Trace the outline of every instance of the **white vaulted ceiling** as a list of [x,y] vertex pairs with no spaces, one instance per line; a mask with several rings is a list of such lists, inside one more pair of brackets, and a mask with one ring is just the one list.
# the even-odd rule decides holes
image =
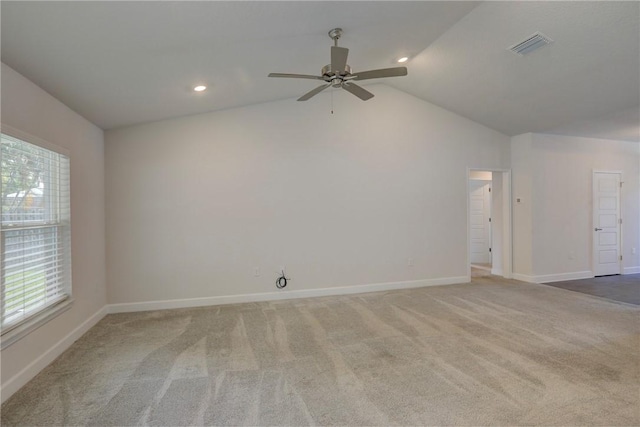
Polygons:
[[[617,111],[637,107],[640,99],[640,3],[636,2],[486,2],[472,11],[411,62],[411,72],[407,78],[390,81],[389,84],[507,134],[512,135],[528,132],[544,132],[575,121],[598,119]],[[522,57],[506,49],[539,31],[555,41],[551,44]],[[636,135],[640,118],[635,116]]]
[[[340,26],[345,30],[339,45],[350,48],[349,63],[355,71],[395,66],[394,59],[408,54],[409,76],[370,82],[383,82],[509,135],[527,132],[567,131],[572,125],[603,117],[617,126],[628,126],[632,140],[640,120],[632,112],[638,109],[640,94],[639,2],[192,2],[1,2],[2,61],[104,129],[299,96],[315,86],[311,80],[267,79],[268,72],[316,74],[329,62],[329,29]],[[505,49],[539,30],[554,40],[552,44],[521,58]],[[211,87],[202,94],[193,93],[190,88],[200,82]],[[378,96],[367,102],[385,102]]]
[[[327,33],[334,27],[342,27],[345,32],[339,44],[350,49],[349,63],[355,68],[362,69],[390,67],[396,54],[419,53],[474,7],[475,3],[403,3],[400,8],[393,2],[8,2],[2,1],[2,61],[33,81],[96,124],[106,129],[137,123],[298,96],[318,85],[311,80],[267,79],[268,72],[316,74],[328,63],[332,41]],[[189,89],[198,82],[205,82],[211,88],[198,97]]]

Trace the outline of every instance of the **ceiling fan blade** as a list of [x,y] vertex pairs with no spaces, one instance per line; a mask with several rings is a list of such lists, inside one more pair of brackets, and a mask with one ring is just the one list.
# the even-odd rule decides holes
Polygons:
[[347,60],[349,49],[341,47],[335,46],[331,46],[331,67],[332,71],[337,72],[344,72],[346,68],[347,64]]
[[407,74],[407,67],[393,67],[395,68],[390,68],[373,70],[354,73],[352,80],[362,80],[387,77],[406,76]]
[[353,83],[343,82],[341,87],[359,98],[364,101],[370,99],[375,96],[368,91],[361,87]]
[[268,77],[292,78],[312,79],[317,80],[323,80],[325,79],[321,76],[306,75],[298,74],[275,73],[274,73],[269,73]]
[[305,101],[316,95],[325,89],[331,86],[331,84],[324,84],[326,85],[321,85],[305,94],[296,101]]

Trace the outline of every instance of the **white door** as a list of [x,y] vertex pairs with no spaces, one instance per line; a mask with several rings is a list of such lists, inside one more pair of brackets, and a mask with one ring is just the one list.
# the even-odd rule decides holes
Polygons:
[[490,213],[491,201],[490,192],[491,182],[479,180],[469,180],[469,189],[470,199],[469,203],[470,209],[470,262],[474,264],[486,264],[491,263],[491,255],[490,251],[491,243]]
[[597,276],[617,274],[621,273],[621,247],[620,194],[620,187],[621,177],[620,173],[593,172],[593,243],[594,249],[593,253],[594,275]]

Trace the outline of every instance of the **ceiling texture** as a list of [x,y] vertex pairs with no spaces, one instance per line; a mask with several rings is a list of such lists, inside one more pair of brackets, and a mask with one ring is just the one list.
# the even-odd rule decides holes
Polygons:
[[[533,131],[638,141],[640,137],[640,2],[320,2],[309,1],[283,2],[113,2],[1,1],[1,60],[103,129],[107,129],[288,98],[293,100],[316,85],[312,80],[268,79],[268,72],[316,74],[328,63],[332,41],[326,33],[336,26],[344,29],[339,45],[350,49],[349,62],[354,71],[397,66],[396,59],[408,55],[409,76],[370,81],[389,85],[511,136]],[[506,50],[539,30],[554,41],[549,45],[522,57]],[[191,87],[201,83],[210,86],[204,93],[194,93]],[[385,102],[380,96],[366,102]]]

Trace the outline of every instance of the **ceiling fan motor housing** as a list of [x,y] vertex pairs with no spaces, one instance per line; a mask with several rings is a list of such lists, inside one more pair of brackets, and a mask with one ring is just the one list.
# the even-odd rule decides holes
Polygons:
[[332,65],[328,64],[322,68],[321,73],[325,80],[330,83],[335,87],[339,87],[347,76],[351,75],[351,69],[349,65],[346,65],[344,70],[337,71],[332,69]]

